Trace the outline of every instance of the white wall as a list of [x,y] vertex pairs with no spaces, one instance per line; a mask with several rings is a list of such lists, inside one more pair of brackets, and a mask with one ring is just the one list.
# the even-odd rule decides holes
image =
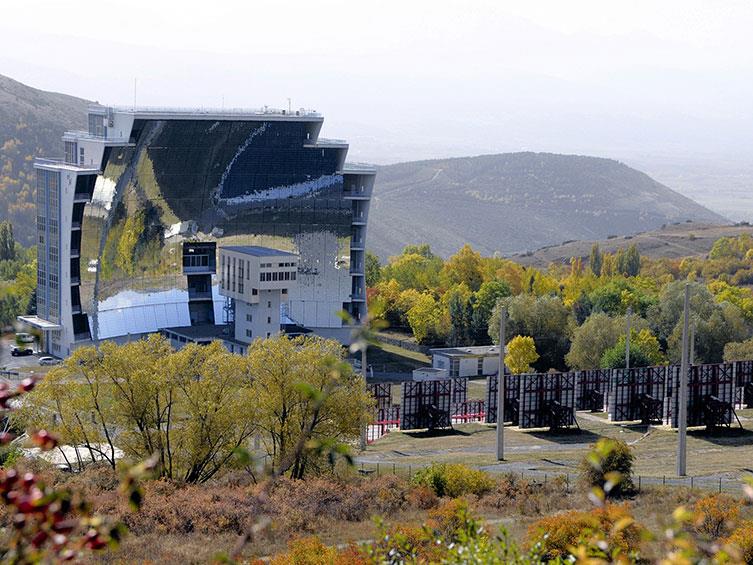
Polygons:
[[[282,295],[280,290],[260,290],[259,295],[260,300],[256,305],[239,300],[235,300],[235,339],[245,343],[249,343],[258,338],[266,338],[268,333],[272,336],[280,332],[280,307]],[[246,333],[249,328],[253,335],[249,338]],[[252,322],[247,321],[247,314],[251,314]]]

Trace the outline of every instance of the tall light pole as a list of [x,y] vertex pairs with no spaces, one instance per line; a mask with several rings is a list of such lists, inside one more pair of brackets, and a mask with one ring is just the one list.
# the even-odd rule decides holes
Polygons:
[[694,359],[695,353],[695,322],[690,323],[690,334],[689,357],[689,364],[691,367],[695,363]]
[[[367,345],[365,342],[361,351],[361,369],[365,383],[368,379],[367,364]],[[367,435],[368,433],[368,424],[362,427],[359,445],[361,451],[365,451],[368,441]]]
[[506,329],[507,307],[503,306],[500,312],[499,364],[498,377],[497,418],[497,460],[500,461],[504,460],[504,421],[505,385],[505,365],[504,361],[506,341]]
[[689,299],[690,285],[686,283],[684,298],[683,328],[682,339],[682,355],[679,381],[678,402],[678,431],[677,476],[686,476],[687,464],[687,398],[688,360],[689,314]]
[[631,321],[632,310],[629,306],[626,312],[626,344],[625,363],[626,371],[628,371],[630,367],[630,349],[631,327],[630,329]]

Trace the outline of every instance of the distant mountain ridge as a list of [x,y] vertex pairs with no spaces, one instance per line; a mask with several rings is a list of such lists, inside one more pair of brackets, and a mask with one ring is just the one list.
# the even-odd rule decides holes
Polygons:
[[632,234],[658,228],[665,223],[689,220],[713,224],[729,223],[724,217],[659,183],[643,173],[611,159],[575,155],[524,152],[482,156],[409,162],[380,167],[370,210],[367,246],[383,258],[398,253],[405,244],[427,242],[439,254],[447,257],[467,242],[484,254],[523,252],[569,240],[599,239],[614,235]]
[[[724,218],[664,186],[642,173],[614,160],[582,156],[541,153],[512,153],[507,154],[409,162],[380,167],[370,213],[367,246],[384,258],[399,251],[408,243],[428,242],[437,253],[447,256],[466,243],[488,255],[497,251],[505,254],[533,250],[567,240],[591,240],[652,230],[670,222],[690,220],[714,224],[727,222]],[[39,90],[0,75],[0,219],[11,219],[18,239],[27,245],[34,242],[35,214],[33,160],[36,156],[62,156],[61,136],[65,130],[86,128],[86,108],[92,102],[67,95]]]
[[62,144],[60,139],[65,130],[84,129],[86,125],[86,109],[90,102],[73,96],[39,90],[28,86],[0,74],[0,219],[11,219],[16,237],[25,244],[35,243],[35,217],[33,159],[38,156],[62,156]]

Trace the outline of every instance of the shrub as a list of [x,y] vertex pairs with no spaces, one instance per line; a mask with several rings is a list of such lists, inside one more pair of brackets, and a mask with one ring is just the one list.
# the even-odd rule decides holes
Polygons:
[[740,553],[740,559],[745,563],[749,565],[753,565],[753,520],[748,520],[740,524],[725,541],[726,544],[734,546]]
[[618,496],[633,492],[635,488],[632,479],[632,468],[634,457],[630,447],[624,441],[605,438],[601,438],[597,443],[594,450],[583,458],[580,465],[580,474],[581,480],[585,486],[603,488],[607,496]]
[[470,494],[479,496],[492,490],[495,484],[489,475],[481,471],[458,464],[441,464],[435,463],[421,470],[415,474],[412,481],[414,485],[422,485],[431,488],[437,496],[448,496],[453,498]]
[[740,505],[738,501],[728,495],[722,494],[715,494],[702,497],[694,504],[694,510],[697,515],[697,519],[695,528],[698,533],[706,535],[715,540],[729,534],[737,520],[740,512]]
[[291,540],[288,545],[288,552],[276,555],[270,561],[271,565],[331,565],[336,562],[337,550],[324,545],[316,536],[308,537]]
[[634,522],[626,505],[607,504],[606,506],[589,511],[573,511],[547,516],[532,524],[528,531],[528,546],[539,544],[545,560],[568,556],[571,552],[571,548],[582,542],[590,542],[594,539],[607,544],[610,553],[616,549],[623,555],[637,552],[643,528]]
[[406,501],[410,507],[423,510],[429,509],[435,507],[438,502],[438,498],[434,491],[430,487],[423,485],[415,485],[406,495]]

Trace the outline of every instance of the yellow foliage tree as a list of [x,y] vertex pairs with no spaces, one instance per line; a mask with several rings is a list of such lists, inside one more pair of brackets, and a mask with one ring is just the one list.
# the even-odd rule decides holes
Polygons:
[[527,373],[532,371],[530,364],[536,362],[539,358],[533,338],[529,336],[523,336],[517,335],[506,346],[505,364],[513,374]]

